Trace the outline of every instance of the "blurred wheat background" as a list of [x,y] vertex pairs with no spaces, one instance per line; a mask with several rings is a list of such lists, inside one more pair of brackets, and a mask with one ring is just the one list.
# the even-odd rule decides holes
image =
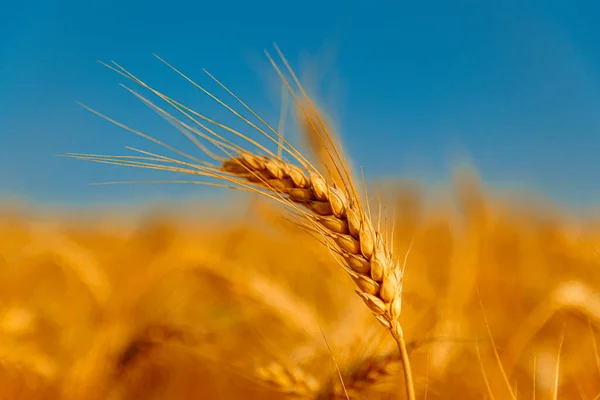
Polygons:
[[[201,201],[181,213],[161,211],[128,222],[117,215],[87,215],[85,221],[4,208],[0,222],[1,302],[0,323],[1,399],[75,399],[284,398],[344,398],[340,375],[351,398],[403,398],[401,365],[394,342],[353,293],[351,281],[331,261],[326,249],[295,224],[288,222],[270,202],[251,198],[240,201],[235,210],[215,208],[211,218],[193,208],[203,208]],[[418,398],[540,398],[595,398],[600,391],[600,354],[598,350],[600,315],[600,224],[562,214],[536,204],[511,203],[488,196],[471,173],[457,175],[451,200],[429,203],[416,185],[399,182],[385,197],[385,203],[395,211],[395,248],[408,252],[401,317],[409,347]]]

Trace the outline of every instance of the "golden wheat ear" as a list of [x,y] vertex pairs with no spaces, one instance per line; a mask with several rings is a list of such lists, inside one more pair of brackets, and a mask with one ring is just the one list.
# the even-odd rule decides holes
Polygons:
[[[317,232],[337,262],[356,284],[356,292],[381,324],[387,328],[398,344],[404,366],[408,399],[415,398],[408,356],[400,321],[403,269],[398,256],[394,254],[389,238],[372,222],[368,201],[360,199],[358,188],[351,175],[343,150],[331,134],[316,107],[307,95],[282,53],[276,49],[294,83],[294,88],[272,57],[267,56],[294,100],[296,110],[305,133],[318,139],[324,157],[328,159],[326,171],[321,172],[311,164],[305,156],[220,82],[216,81],[257,119],[264,128],[252,122],[171,66],[167,65],[280,148],[281,153],[291,157],[293,162],[289,162],[248,136],[191,109],[152,88],[116,63],[110,68],[157,96],[184,116],[179,119],[133,90],[127,89],[188,137],[212,162],[199,160],[166,144],[97,113],[97,114],[137,135],[144,137],[188,159],[184,161],[138,150],[138,156],[110,156],[87,154],[70,154],[71,157],[97,162],[183,173],[203,178],[203,180],[186,182],[221,186],[261,194],[285,205],[291,212],[300,217],[307,228]],[[223,130],[244,140],[244,145],[236,144],[218,132]]]

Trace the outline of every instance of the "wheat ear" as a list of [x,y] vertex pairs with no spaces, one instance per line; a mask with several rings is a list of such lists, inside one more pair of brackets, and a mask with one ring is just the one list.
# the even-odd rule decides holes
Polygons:
[[260,184],[276,193],[285,195],[285,199],[306,208],[311,212],[310,219],[321,226],[319,230],[337,245],[332,247],[339,256],[343,268],[357,284],[357,293],[381,323],[390,330],[395,339],[402,335],[398,318],[401,310],[401,286],[402,280],[401,269],[393,264],[391,254],[382,235],[373,228],[370,220],[355,201],[345,191],[328,184],[320,174],[312,173],[308,176],[296,166],[281,161],[257,156],[244,152],[240,157],[228,160],[222,165],[222,170],[253,183]]
[[[335,143],[316,108],[306,94],[280,51],[276,49],[301,93],[296,93],[271,57],[266,54],[294,99],[300,116],[304,119],[304,126],[309,126],[320,135],[325,152],[331,157],[333,170],[328,175],[337,177],[338,185],[332,184],[294,147],[236,96],[217,80],[212,78],[267,127],[268,133],[250,121],[168,64],[172,68],[186,79],[280,147],[279,153],[294,158],[300,165],[292,164],[245,135],[208,118],[155,90],[115,63],[109,67],[128,79],[151,91],[192,121],[192,125],[178,119],[133,90],[128,90],[177,128],[208,156],[221,164],[212,164],[186,154],[142,133],[89,109],[93,112],[125,129],[165,147],[193,161],[187,162],[135,149],[141,156],[113,156],[82,154],[70,154],[71,157],[97,162],[183,173],[215,179],[224,183],[214,183],[190,181],[177,181],[183,183],[193,183],[225,187],[257,193],[280,202],[302,218],[306,226],[318,234],[340,265],[357,285],[356,292],[381,324],[388,329],[398,345],[403,361],[408,399],[415,397],[406,345],[399,319],[401,310],[402,268],[398,259],[394,257],[390,243],[382,233],[381,228],[375,229],[368,209],[363,206],[340,145]],[[246,148],[229,141],[208,126],[212,125],[232,133],[246,141]],[[198,141],[198,136],[225,155],[219,157]],[[256,147],[256,152],[247,151],[250,146]]]
[[256,370],[256,375],[265,382],[269,383],[273,388],[287,395],[303,398],[314,398],[319,388],[319,384],[316,378],[307,374],[299,368],[287,368],[281,364],[276,362],[272,362]]
[[[402,361],[397,352],[392,352],[381,356],[364,358],[346,373],[344,375],[344,381],[346,390],[350,393],[358,395],[366,388],[370,386],[386,380],[386,379],[396,375],[401,369]],[[343,398],[343,388],[338,384],[334,384],[330,389],[332,398]]]

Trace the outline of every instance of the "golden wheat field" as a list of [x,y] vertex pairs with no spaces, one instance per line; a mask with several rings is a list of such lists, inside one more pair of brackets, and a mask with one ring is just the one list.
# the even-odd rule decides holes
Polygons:
[[186,161],[138,150],[135,156],[70,155],[75,158],[216,179],[217,185],[250,192],[225,205],[201,200],[188,207],[169,207],[132,219],[116,213],[55,214],[5,206],[0,214],[0,399],[461,399],[600,399],[600,223],[549,207],[541,201],[508,200],[492,194],[472,173],[459,173],[443,196],[434,196],[414,182],[388,182],[383,191],[363,189],[328,124],[288,69],[273,64],[294,99],[299,129],[313,151],[300,152],[274,129],[256,129],[275,145],[272,151],[242,134],[243,144],[229,140],[208,126],[238,134],[169,98],[117,66],[117,72],[158,97],[182,115],[177,118],[136,92],[136,96],[188,137],[214,164],[201,160]]

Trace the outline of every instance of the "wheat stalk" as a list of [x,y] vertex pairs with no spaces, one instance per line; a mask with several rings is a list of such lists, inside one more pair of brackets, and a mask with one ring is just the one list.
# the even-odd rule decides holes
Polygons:
[[[356,284],[356,292],[381,324],[388,329],[398,345],[403,361],[408,399],[415,398],[407,350],[400,321],[403,268],[398,258],[394,257],[391,246],[392,231],[387,238],[383,233],[380,219],[377,228],[373,224],[368,202],[363,203],[349,171],[348,165],[340,145],[335,143],[316,108],[304,91],[282,54],[278,51],[299,89],[300,95],[293,89],[279,68],[268,55],[269,59],[295,100],[304,127],[309,127],[320,136],[322,145],[332,161],[330,165],[336,171],[328,171],[328,179],[321,173],[293,146],[222,84],[216,81],[268,128],[269,133],[254,124],[168,64],[173,69],[281,148],[276,154],[247,136],[196,112],[150,87],[116,63],[109,67],[128,79],[151,91],[192,121],[192,125],[176,118],[133,90],[127,89],[182,132],[208,156],[220,164],[214,164],[191,156],[88,108],[89,110],[126,129],[173,151],[192,161],[188,162],[135,149],[137,156],[111,156],[88,154],[68,154],[75,158],[104,163],[190,174],[216,179],[217,183],[189,181],[178,181],[184,183],[192,183],[226,187],[261,194],[285,205],[297,216],[303,218],[301,223],[320,237],[338,263]],[[223,129],[245,140],[247,146],[240,146],[226,139],[208,125]],[[225,155],[217,155],[205,145],[212,145]],[[293,157],[299,165],[286,161],[282,155]],[[246,147],[255,147],[256,151],[248,151]],[[198,137],[202,138],[206,144],[199,142]],[[334,179],[338,184],[329,183]]]

